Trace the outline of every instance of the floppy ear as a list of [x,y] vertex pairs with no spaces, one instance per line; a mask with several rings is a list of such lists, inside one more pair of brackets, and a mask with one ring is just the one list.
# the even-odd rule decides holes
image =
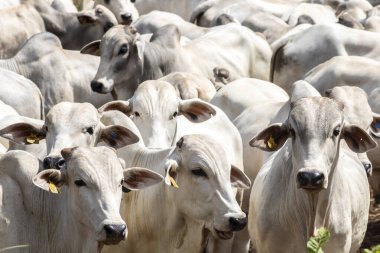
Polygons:
[[133,167],[133,168],[124,169],[123,171],[124,177],[123,184],[122,182],[123,190],[124,192],[128,192],[128,190],[137,190],[141,189],[146,188],[159,183],[163,181],[163,177],[159,174],[151,170],[144,168],[137,167]]
[[259,148],[260,149],[264,151],[276,151],[282,147],[288,138],[289,137],[289,133],[287,128],[284,124],[280,123],[278,123],[269,126],[258,134],[249,142],[250,146]]
[[184,100],[180,100],[179,110],[179,114],[184,116],[190,121],[195,123],[199,123],[205,121],[209,119],[216,114],[216,112],[214,108],[208,103],[196,98],[192,99]]
[[80,53],[84,54],[88,54],[98,56],[100,56],[101,52],[100,51],[100,44],[101,40],[97,40],[92,42],[91,42],[83,47],[80,51]]
[[113,148],[118,149],[124,147],[124,146],[133,144],[138,142],[140,138],[136,135],[130,130],[129,129],[122,126],[116,125],[111,125],[113,126],[109,126],[102,128],[100,136],[99,141],[103,141],[108,145]]
[[94,14],[90,13],[78,13],[77,16],[77,18],[80,24],[91,24],[95,23],[98,19]]
[[370,129],[372,136],[376,138],[380,138],[380,115],[375,113],[373,113],[373,120],[371,124]]
[[115,100],[117,101],[112,101],[105,104],[98,109],[99,113],[102,113],[106,111],[115,110],[119,111],[123,113],[128,116],[130,116],[132,112],[132,107],[130,102],[129,101]]
[[0,130],[0,136],[10,140],[19,144],[25,144],[23,145],[32,144],[38,144],[40,140],[44,139],[46,136],[46,134],[42,126],[36,126],[26,123],[16,123],[4,128]]
[[377,143],[372,139],[368,133],[361,128],[355,125],[345,125],[343,129],[343,133],[342,134],[347,144],[351,150],[357,153],[363,153],[368,151],[377,147]]
[[58,193],[59,192],[54,192],[54,188],[51,188],[51,185],[54,185],[54,187],[59,187],[67,183],[66,178],[66,172],[64,171],[53,169],[49,169],[47,170],[43,170],[33,177],[33,184],[42,189],[42,190],[49,191],[54,193]]
[[245,173],[233,165],[231,165],[231,172],[230,177],[231,185],[236,188],[249,189],[251,185],[251,181],[250,180]]

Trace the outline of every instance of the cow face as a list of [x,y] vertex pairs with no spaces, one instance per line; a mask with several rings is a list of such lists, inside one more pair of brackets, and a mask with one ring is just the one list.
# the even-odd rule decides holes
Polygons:
[[128,25],[132,23],[133,19],[132,12],[134,8],[132,4],[131,4],[129,0],[95,0],[95,4],[98,5],[103,5],[109,9],[116,17],[118,22],[122,24]]
[[145,42],[135,33],[131,32],[130,28],[118,25],[112,28],[103,36],[102,40],[91,43],[85,46],[81,51],[82,53],[86,53],[98,55],[100,52],[100,64],[98,70],[94,79],[91,83],[92,90],[99,93],[109,93],[114,90],[119,96],[129,98],[134,94],[123,94],[126,89],[121,89],[121,87],[128,86],[128,83],[136,83],[135,79],[142,75],[143,54],[145,46]]
[[273,125],[264,130],[251,140],[250,145],[266,151],[275,151],[282,147],[287,139],[290,137],[292,142],[292,159],[295,179],[298,187],[310,192],[319,191],[328,187],[328,179],[333,167],[334,169],[339,155],[340,140],[344,139],[351,150],[357,153],[362,153],[378,146],[365,130],[355,125],[345,124],[343,113],[343,105],[336,102],[328,98],[314,97],[316,98],[303,98],[298,100],[292,104],[287,123]]
[[162,81],[147,81],[140,84],[133,97],[126,102],[120,101],[109,102],[99,109],[104,111],[117,109],[130,116],[139,130],[146,146],[150,148],[166,148],[172,146],[176,136],[177,118],[182,115],[191,121],[196,123],[205,121],[213,116],[216,112],[209,104],[198,99],[180,100],[177,95],[174,87],[169,83]]
[[97,32],[99,33],[99,37],[105,33],[112,27],[118,24],[116,19],[113,13],[105,7],[101,5],[97,5],[95,8],[87,10],[82,11],[77,14],[77,18],[79,22],[83,25],[92,24],[90,25],[95,25],[96,27],[100,27]]
[[48,156],[43,160],[45,169],[56,167],[60,169],[64,166],[65,162],[59,153],[63,148],[81,146],[87,147],[94,146],[99,142],[103,141],[111,147],[118,148],[134,143],[138,141],[138,137],[128,129],[121,126],[104,126],[100,121],[100,115],[95,107],[88,103],[77,103],[63,102],[53,106],[46,116],[45,125],[37,126],[25,123],[19,123],[8,126],[0,131],[0,135],[11,140],[21,144],[31,144],[38,143],[39,140],[46,138],[47,150]]
[[207,228],[216,236],[222,239],[230,239],[235,231],[242,230],[245,226],[247,221],[246,216],[241,210],[235,198],[232,186],[247,189],[250,187],[250,181],[246,175],[240,170],[230,164],[224,151],[216,142],[206,136],[198,135],[190,135],[182,137],[177,143],[176,147],[171,157],[173,159],[167,161],[166,172],[166,182],[169,176],[175,180],[179,188],[171,188],[169,194],[173,195],[177,208],[188,217],[196,221],[205,223]]
[[[343,111],[345,120],[347,122],[358,126],[365,130],[375,138],[375,140],[378,139],[374,133],[373,128],[376,122],[376,116],[372,112],[371,108],[368,103],[366,93],[361,88],[353,86],[338,86],[328,90],[325,92],[328,97],[333,99],[344,105]],[[366,153],[358,153],[358,157],[367,173],[369,177],[372,173],[372,163],[368,158]],[[379,152],[378,147],[376,150],[372,150],[377,153]]]
[[115,244],[126,238],[127,234],[126,224],[120,216],[119,212],[122,190],[122,186],[136,190],[161,182],[163,178],[157,173],[141,168],[122,169],[122,164],[116,155],[114,151],[106,147],[97,147],[95,148],[75,148],[62,150],[62,154],[67,164],[66,168],[62,170],[51,169],[40,172],[33,179],[34,184],[44,190],[51,191],[51,184],[60,188],[61,194],[66,194],[67,205],[69,216],[72,217],[79,230],[83,231],[87,234],[92,234],[100,244]]

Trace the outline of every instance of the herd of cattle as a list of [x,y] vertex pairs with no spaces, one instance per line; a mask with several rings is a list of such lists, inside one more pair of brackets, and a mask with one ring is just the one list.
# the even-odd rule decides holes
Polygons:
[[253,250],[259,253],[307,253],[307,240],[324,226],[332,236],[324,246],[325,253],[356,253],[361,244],[367,228],[371,187],[376,200],[380,201],[380,46],[380,0],[129,0],[70,0],[0,0],[0,252],[74,253],[79,252],[172,253],[246,253]]

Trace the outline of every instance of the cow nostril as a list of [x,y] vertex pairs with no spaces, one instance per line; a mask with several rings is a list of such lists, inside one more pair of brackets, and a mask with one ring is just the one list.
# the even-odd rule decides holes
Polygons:
[[103,87],[103,84],[102,83],[95,80],[92,80],[91,83],[91,87],[93,91],[97,92],[101,92]]
[[297,179],[299,187],[302,187],[307,185],[309,180],[308,179],[306,172],[299,172],[297,175]]
[[247,219],[246,217],[240,218],[230,217],[229,220],[230,226],[233,231],[237,231],[241,230],[245,227],[247,223]]
[[43,167],[44,169],[48,169],[52,167],[52,158],[50,157],[46,157],[43,161]]
[[312,184],[315,186],[322,186],[323,182],[324,182],[324,178],[325,178],[323,174],[321,173],[312,173],[314,174],[312,178]]
[[126,225],[122,224],[124,225],[106,225],[105,224],[104,229],[106,233],[107,238],[124,238],[126,233]]
[[65,167],[65,160],[63,158],[59,158],[58,162],[57,163],[57,168],[61,170],[62,169]]
[[120,15],[122,19],[124,24],[129,25],[131,24],[133,20],[132,18],[132,14],[133,13],[128,12],[124,13],[120,14]]

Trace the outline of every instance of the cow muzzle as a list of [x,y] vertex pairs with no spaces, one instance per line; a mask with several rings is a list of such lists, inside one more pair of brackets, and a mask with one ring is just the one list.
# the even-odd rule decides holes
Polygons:
[[298,188],[301,188],[305,190],[318,191],[322,189],[324,187],[325,183],[325,178],[324,174],[317,171],[302,171],[297,173],[297,184]]
[[122,24],[126,25],[130,25],[132,23],[133,19],[132,17],[132,13],[128,12],[124,12],[126,13],[121,13],[120,15],[122,20]]
[[65,162],[64,158],[63,158],[59,156],[47,156],[43,161],[43,168],[46,169],[58,169],[60,170],[64,168],[65,166]]
[[214,227],[214,230],[217,237],[223,240],[227,240],[232,238],[234,232],[237,231],[244,229],[247,224],[247,218],[243,212],[243,216],[241,215],[238,216],[240,217],[236,217],[232,216],[228,218],[228,230],[220,230]]
[[125,240],[126,236],[126,225],[124,224],[109,224],[104,226],[104,230],[106,234],[106,239],[103,243],[107,245],[114,244],[118,244],[121,240]]
[[105,92],[104,91],[104,87],[103,83],[95,80],[92,80],[91,83],[91,87],[94,92],[103,93],[107,93]]

